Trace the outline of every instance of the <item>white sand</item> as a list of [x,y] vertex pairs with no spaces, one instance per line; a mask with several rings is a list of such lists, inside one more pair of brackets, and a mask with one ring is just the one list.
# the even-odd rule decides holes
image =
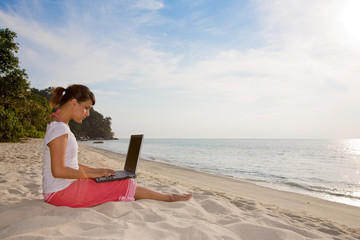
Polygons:
[[[192,239],[196,240],[223,239],[268,239],[292,239],[360,239],[360,208],[330,202],[297,194],[283,192],[261,187],[229,178],[225,178],[168,165],[141,160],[137,183],[159,191],[179,193],[193,193],[193,199],[187,202],[168,203],[149,200],[143,200],[127,203],[111,202],[91,208],[77,209],[53,206],[42,201],[41,152],[42,140],[29,139],[21,143],[0,143],[0,239],[127,239],[131,240],[142,239]],[[81,163],[96,167],[122,168],[124,159],[121,155],[98,149],[94,149],[80,144],[79,159]],[[160,175],[160,170],[164,175]]]

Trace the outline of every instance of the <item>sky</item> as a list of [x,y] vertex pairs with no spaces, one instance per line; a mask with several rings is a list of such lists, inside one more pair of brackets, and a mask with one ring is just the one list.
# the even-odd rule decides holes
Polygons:
[[165,1],[161,0],[76,0],[1,0],[0,5],[0,27],[16,31],[20,49],[18,55],[22,67],[26,70],[32,87],[42,89],[52,86],[67,86],[75,83],[87,85],[96,95],[95,110],[112,119],[112,128],[117,138],[127,138],[132,134],[144,133],[147,138],[212,138],[319,139],[360,138],[360,24],[360,1],[356,0],[196,0]]

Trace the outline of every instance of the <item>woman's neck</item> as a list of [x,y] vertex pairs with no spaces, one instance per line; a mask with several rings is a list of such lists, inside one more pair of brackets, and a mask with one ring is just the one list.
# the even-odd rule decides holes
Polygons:
[[53,117],[52,119],[53,121],[62,122],[68,125],[71,118],[70,118],[68,114],[66,114],[66,108],[60,107],[59,108],[56,112],[54,112],[52,117]]

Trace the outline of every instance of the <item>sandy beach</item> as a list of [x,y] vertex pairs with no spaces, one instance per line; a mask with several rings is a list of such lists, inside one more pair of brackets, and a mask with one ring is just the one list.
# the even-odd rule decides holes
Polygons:
[[[360,208],[323,200],[299,194],[284,192],[262,187],[235,179],[203,173],[166,164],[141,160],[137,180],[138,184],[160,191],[178,193],[193,193],[191,201],[170,203],[147,200],[141,200],[133,202],[111,202],[90,208],[76,209],[65,207],[56,207],[46,203],[42,199],[41,150],[43,139],[26,139],[19,143],[0,143],[0,239],[146,239],[205,239],[225,239],[248,240],[265,239],[269,240],[288,239],[294,240],[299,239],[360,239]],[[122,155],[86,146],[79,143],[79,162],[89,166],[122,169],[125,157]]]

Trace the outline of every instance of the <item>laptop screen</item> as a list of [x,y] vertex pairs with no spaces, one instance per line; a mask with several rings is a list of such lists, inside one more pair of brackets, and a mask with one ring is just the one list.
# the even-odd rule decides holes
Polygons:
[[124,170],[134,173],[136,173],[137,165],[138,160],[140,156],[140,152],[142,143],[143,135],[132,135],[130,140],[129,147],[126,159]]

